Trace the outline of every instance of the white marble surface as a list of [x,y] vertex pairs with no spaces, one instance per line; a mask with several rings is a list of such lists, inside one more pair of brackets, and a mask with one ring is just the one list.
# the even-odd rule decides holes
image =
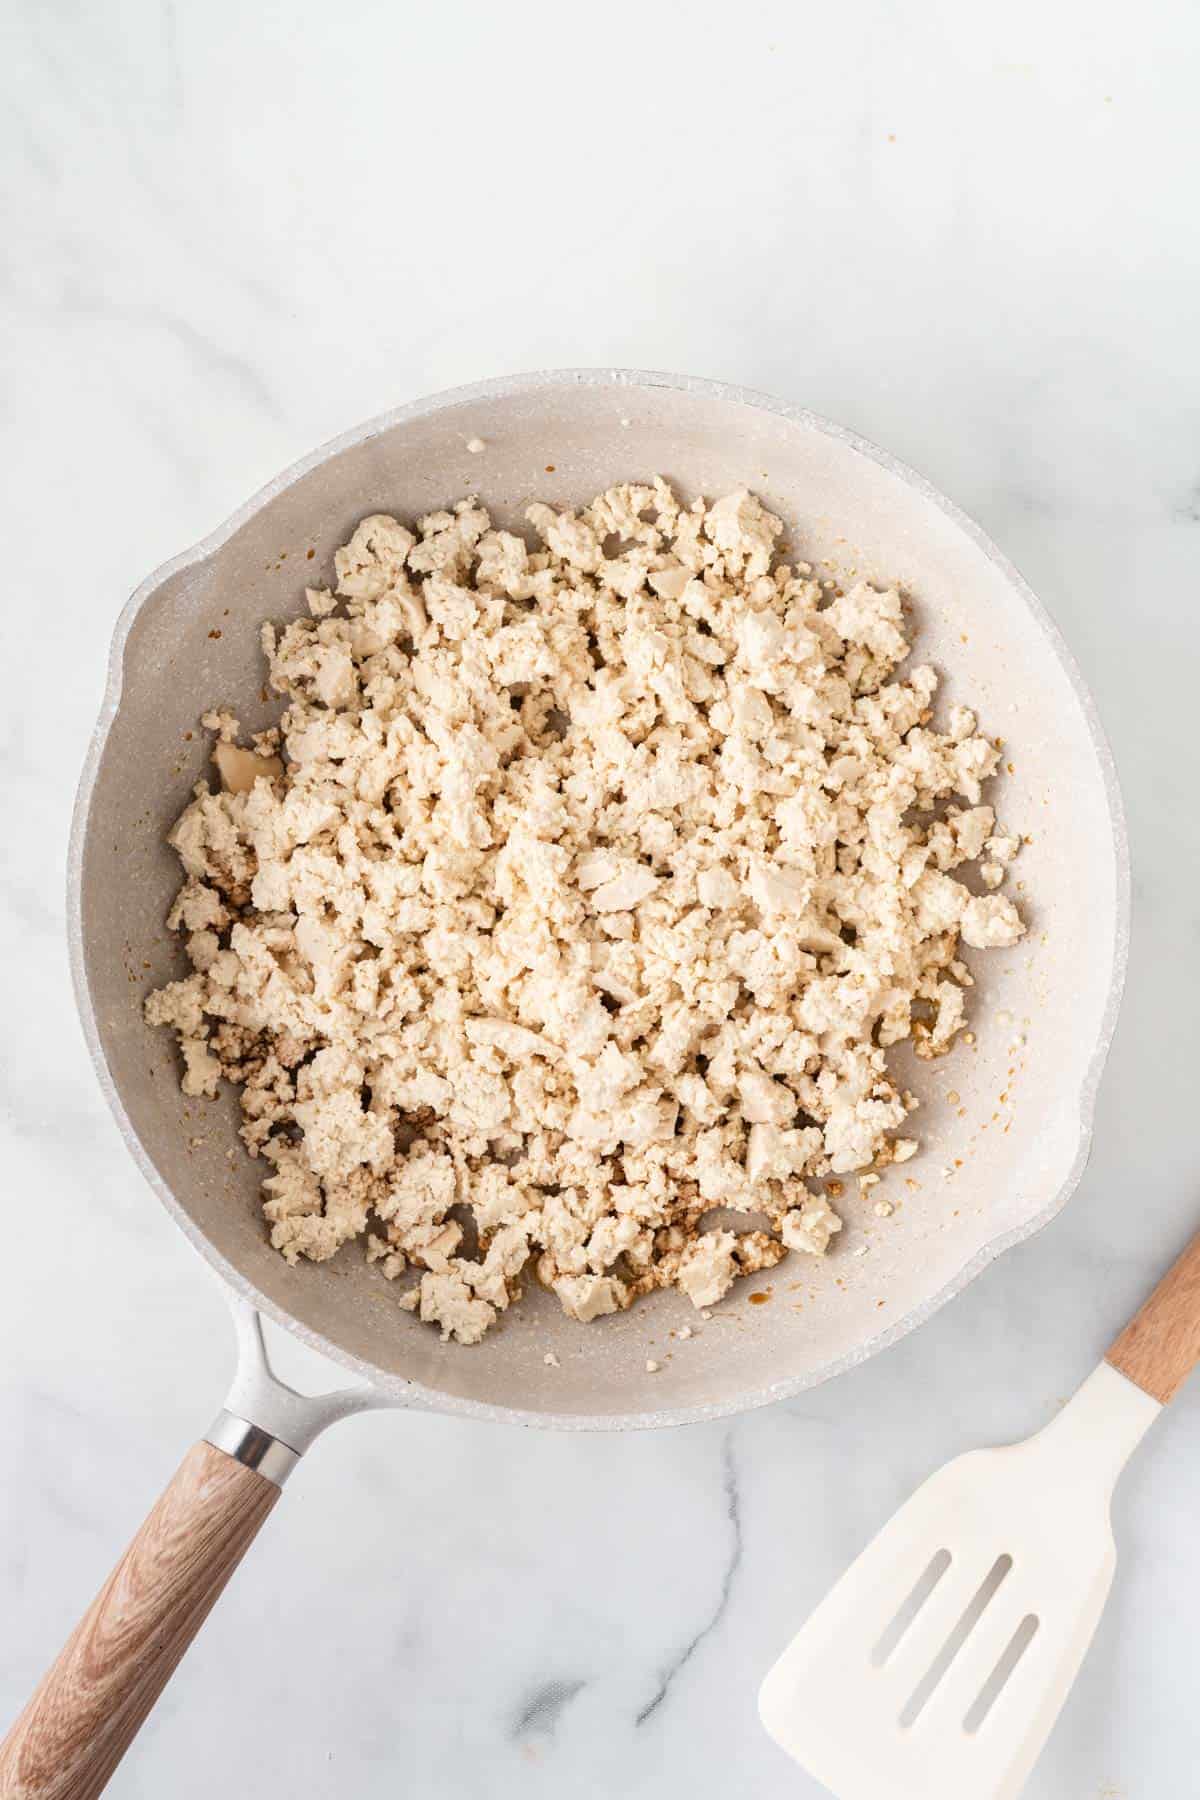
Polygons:
[[[346,1423],[314,1453],[115,1783],[122,1800],[201,1800],[219,1779],[255,1796],[799,1796],[818,1792],[762,1736],[753,1709],[759,1672],[845,1561],[924,1473],[963,1446],[1024,1434],[1084,1375],[1123,1315],[1200,1219],[1194,1038],[1199,959],[1195,613],[1200,562],[1200,276],[1194,190],[1200,17],[1189,4],[807,5],[413,6],[61,5],[8,7],[0,115],[4,204],[0,392],[9,635],[0,763],[4,800],[3,1258],[0,1273],[0,1714],[14,1711],[183,1446],[209,1422],[232,1357],[222,1298],[128,1162],[93,1080],[74,1018],[62,935],[67,818],[115,615],[137,580],[315,442],[398,400],[493,372],[586,362],[681,368],[778,391],[856,427],[931,475],[1012,554],[1058,617],[1099,699],[1125,783],[1138,877],[1134,957],[1089,1174],[1063,1218],[886,1357],[810,1396],[731,1424],[650,1436],[572,1438],[397,1415]],[[1184,1800],[1200,1760],[1194,1622],[1200,1583],[1200,1382],[1157,1429],[1119,1494],[1120,1573],[1095,1649],[1029,1791],[1035,1800]]]

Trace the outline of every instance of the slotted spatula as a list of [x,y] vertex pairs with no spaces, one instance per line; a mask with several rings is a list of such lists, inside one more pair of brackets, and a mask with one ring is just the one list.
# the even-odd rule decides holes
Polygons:
[[760,1691],[760,1713],[770,1735],[840,1800],[1013,1800],[1026,1780],[1069,1692],[1102,1613],[1117,1562],[1109,1506],[1116,1481],[1131,1452],[1200,1358],[1200,1240],[1197,1236],[1078,1392],[1049,1425],[1022,1444],[966,1454],[927,1481],[863,1552],[775,1663]]

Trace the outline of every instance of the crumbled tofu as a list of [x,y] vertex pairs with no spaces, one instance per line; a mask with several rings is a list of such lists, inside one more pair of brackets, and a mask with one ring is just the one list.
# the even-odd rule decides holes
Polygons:
[[1006,947],[1015,944],[1024,933],[1025,927],[1013,902],[1001,893],[969,898],[962,915],[961,930],[963,942],[973,948]]
[[[192,971],[149,997],[146,1018],[177,1033],[185,1092],[213,1096],[223,1076],[241,1087],[244,1144],[268,1164],[262,1204],[272,1243],[288,1259],[326,1260],[355,1238],[386,1279],[407,1278],[398,1303],[461,1344],[477,1342],[533,1274],[582,1323],[616,1313],[658,1288],[677,1286],[705,1317],[739,1277],[772,1267],[790,1250],[822,1256],[840,1228],[830,1177],[907,1160],[918,1144],[897,1134],[916,1104],[889,1070],[889,1048],[906,1038],[939,1056],[961,1037],[969,975],[958,948],[1013,944],[1025,927],[1006,896],[974,893],[953,872],[971,863],[1004,868],[1018,847],[980,796],[1000,757],[966,706],[934,725],[935,671],[908,667],[910,614],[897,591],[857,580],[845,590],[775,556],[781,525],[748,491],[685,507],[662,480],[615,486],[578,511],[529,507],[530,540],[499,529],[473,499],[405,525],[383,513],[365,518],[334,559],[335,585],[306,590],[306,614],[261,633],[271,689],[285,701],[280,725],[242,745],[232,713],[210,713],[221,791],[201,785],[169,835],[186,877],[167,923],[180,933]],[[713,1228],[717,1208],[745,1222]]]
[[656,1360],[651,1359],[647,1359],[645,1363],[645,1371],[649,1374],[659,1373],[660,1365]]
[[216,734],[218,744],[235,744],[240,733],[240,722],[232,712],[224,708],[214,708],[204,713],[200,721],[205,729]]
[[694,1238],[686,1247],[676,1264],[675,1281],[697,1309],[707,1308],[717,1303],[730,1288],[737,1272],[734,1254],[736,1239],[732,1231],[708,1231]]
[[475,1298],[467,1281],[457,1271],[435,1272],[431,1270],[422,1275],[420,1286],[420,1316],[423,1321],[440,1324],[443,1341],[452,1336],[465,1345],[479,1342],[496,1315],[493,1308],[485,1302]]
[[842,1221],[823,1196],[812,1196],[802,1206],[786,1213],[779,1228],[782,1241],[788,1249],[802,1250],[818,1256],[824,1254],[832,1236],[842,1229]]
[[338,603],[337,596],[326,588],[315,589],[306,588],[306,601],[310,614],[315,617],[326,617],[335,611]]

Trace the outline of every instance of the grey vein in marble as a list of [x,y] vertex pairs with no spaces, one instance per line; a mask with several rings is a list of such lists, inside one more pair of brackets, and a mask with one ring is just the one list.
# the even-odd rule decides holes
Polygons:
[[513,1724],[512,1735],[518,1742],[532,1734],[550,1736],[554,1733],[561,1715],[571,1702],[588,1685],[583,1679],[551,1679],[536,1687],[522,1706]]
[[729,1605],[735,1577],[742,1560],[743,1542],[739,1492],[733,1450],[733,1431],[729,1430],[723,1438],[721,1451],[722,1487],[730,1540],[716,1601],[708,1617],[661,1673],[654,1694],[636,1715],[635,1724],[641,1728],[652,1718],[667,1698],[673,1684],[701,1646],[719,1626]]

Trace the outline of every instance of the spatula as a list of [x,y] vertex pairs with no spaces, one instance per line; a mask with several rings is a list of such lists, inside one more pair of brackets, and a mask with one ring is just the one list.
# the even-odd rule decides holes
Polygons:
[[1051,1423],[1023,1444],[968,1453],[929,1479],[862,1553],[777,1661],[760,1689],[760,1716],[775,1740],[840,1800],[1011,1800],[1019,1794],[1066,1699],[1101,1616],[1117,1562],[1109,1511],[1114,1484],[1133,1449],[1200,1358],[1200,1240],[1197,1236],[1085,1383]]

